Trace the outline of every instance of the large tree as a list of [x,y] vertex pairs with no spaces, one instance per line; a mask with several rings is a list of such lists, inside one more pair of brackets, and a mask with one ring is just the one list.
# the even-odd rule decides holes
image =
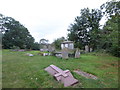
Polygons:
[[120,34],[119,30],[120,18],[120,9],[119,11],[120,5],[120,1],[113,0],[108,2],[107,2],[102,5],[101,4],[101,9],[105,16],[107,16],[108,19],[103,28],[101,35],[101,45],[102,49],[104,49],[108,52],[109,52],[114,55],[117,56],[119,56],[120,58],[120,47],[119,47],[120,45],[119,44],[120,42],[119,37],[120,39],[119,34]]
[[25,48],[29,49],[32,48],[32,47],[34,43],[34,39],[30,34],[27,28],[22,25],[19,21],[17,21],[11,17],[7,17],[3,16],[5,17],[0,19],[4,22],[2,24],[3,30],[1,32],[3,33],[2,44],[3,44],[3,48],[8,48],[9,49],[13,47],[14,46],[16,46],[20,48]]
[[75,43],[75,47],[78,47],[83,49],[85,45],[87,45],[91,46],[91,47],[96,49],[99,42],[98,43],[99,39],[99,25],[100,27],[99,21],[101,20],[102,16],[102,15],[101,11],[97,9],[93,9],[91,10],[88,8],[83,8],[85,9],[81,9],[81,12],[79,17],[78,15],[75,19],[75,20],[74,24],[71,24],[68,30],[69,31],[68,38],[70,40],[74,41]]

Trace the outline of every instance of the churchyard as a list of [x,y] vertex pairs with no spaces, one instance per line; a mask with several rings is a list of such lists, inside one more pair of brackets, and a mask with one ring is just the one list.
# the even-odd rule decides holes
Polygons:
[[[117,88],[118,86],[118,60],[120,60],[120,58],[115,57],[104,53],[95,53],[93,52],[84,54],[80,54],[80,57],[76,58],[74,58],[72,57],[67,59],[55,57],[56,56],[42,56],[40,53],[40,51],[15,51],[7,50],[3,49],[2,54],[2,87],[5,88]],[[78,83],[77,83],[72,86],[64,87],[64,84],[59,82],[51,75],[46,71],[45,72],[45,68],[49,67],[51,65],[55,65],[61,69],[65,71],[65,70],[69,70],[73,77],[78,80]],[[28,54],[32,54],[34,56],[29,56]]]

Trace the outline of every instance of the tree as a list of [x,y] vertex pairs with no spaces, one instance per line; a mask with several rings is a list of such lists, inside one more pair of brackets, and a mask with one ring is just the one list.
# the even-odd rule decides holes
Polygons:
[[101,11],[97,9],[93,9],[91,10],[88,8],[83,8],[85,9],[81,9],[81,12],[79,17],[78,15],[75,19],[75,23],[70,25],[69,29],[67,30],[71,33],[68,34],[68,39],[74,41],[75,43],[75,47],[78,47],[83,49],[85,45],[88,45],[96,49],[98,44],[99,38],[99,25],[100,27],[99,22],[100,21],[102,17],[102,13]]
[[56,49],[60,50],[61,48],[61,43],[66,40],[64,37],[60,37],[62,38],[58,38],[55,40],[54,41],[52,44],[54,45]]
[[44,39],[40,39],[39,45],[40,43],[40,49],[44,47],[43,46],[48,44],[49,40],[42,38]]
[[4,17],[1,13],[0,16],[0,33],[6,32],[4,31],[6,30],[4,26],[5,20],[5,15]]
[[32,48],[34,41],[34,39],[30,34],[27,28],[25,28],[22,24],[21,25],[19,21],[17,21],[11,17],[4,17],[4,22],[3,26],[5,29],[3,35],[3,41],[2,39],[3,48],[5,48],[9,49],[13,47],[14,46],[18,46],[20,48],[25,48],[29,49]]
[[118,31],[119,29],[118,27],[120,23],[120,10],[119,12],[120,5],[120,1],[117,2],[117,1],[112,0],[112,1],[104,3],[105,4],[101,5],[101,8],[105,16],[107,16],[108,19],[106,23],[103,28],[101,36],[101,43],[102,41],[101,45],[102,49],[104,49],[108,52],[116,56],[119,56],[120,58],[120,51],[119,42],[120,44],[119,37],[120,39],[119,34],[120,32]]
[[101,9],[104,15],[108,17],[106,18],[111,18],[111,16],[116,15],[114,16],[119,15],[120,15],[120,9],[119,11],[120,7],[120,1],[115,0],[111,0],[111,1],[105,3],[100,6]]
[[32,47],[32,50],[39,50],[39,43],[37,42],[35,42]]
[[42,40],[41,38],[39,43],[42,44],[47,44],[49,40],[43,38]]

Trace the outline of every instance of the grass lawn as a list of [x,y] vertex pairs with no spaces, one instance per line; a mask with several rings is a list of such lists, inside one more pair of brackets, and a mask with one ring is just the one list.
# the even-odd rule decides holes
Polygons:
[[[108,55],[98,55],[98,56],[91,54],[82,54],[80,58],[78,59],[71,58],[68,60],[61,59],[53,56],[41,56],[36,54],[40,51],[30,51],[20,52],[7,50],[3,50],[2,53],[2,87],[5,88],[64,88],[63,84],[62,84],[57,81],[50,75],[45,71],[44,72],[44,68],[48,67],[49,65],[53,64],[64,70],[69,69],[75,78],[79,80],[79,83],[74,86],[69,87],[72,88],[113,88],[118,88],[118,60],[120,60],[120,58],[115,57]],[[96,80],[92,79],[88,79],[73,72],[74,69],[79,69],[86,72],[90,73],[98,77],[98,79]],[[36,56],[30,57],[25,55],[25,53],[31,53],[35,55]]]

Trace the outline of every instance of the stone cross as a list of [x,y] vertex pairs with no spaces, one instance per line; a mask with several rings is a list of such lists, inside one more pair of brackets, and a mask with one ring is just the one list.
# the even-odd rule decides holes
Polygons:
[[73,77],[69,70],[67,70],[63,71],[63,70],[54,65],[50,65],[49,67],[45,68],[45,72],[46,71],[50,74],[56,78],[56,80],[64,84],[65,87],[70,86],[78,82],[78,80]]

